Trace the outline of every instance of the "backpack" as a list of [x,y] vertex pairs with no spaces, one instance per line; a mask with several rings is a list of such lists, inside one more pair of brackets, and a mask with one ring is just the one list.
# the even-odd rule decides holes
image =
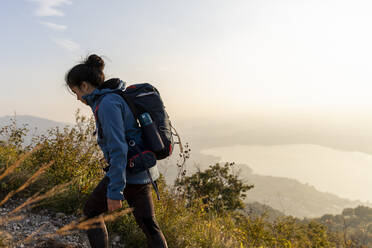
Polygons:
[[[156,129],[151,133],[144,133],[144,137],[145,145],[147,140],[151,139],[152,135],[156,136],[156,132],[160,134],[161,141],[164,145],[163,149],[159,151],[152,150],[155,154],[157,160],[161,160],[171,156],[173,150],[174,142],[172,132],[172,127],[171,122],[167,113],[159,92],[154,86],[148,83],[141,84],[136,84],[128,86],[124,91],[119,91],[118,94],[122,96],[129,106],[136,120],[139,120],[139,116],[144,113],[150,114],[152,120],[155,124]],[[147,148],[151,149],[149,144],[147,144]]]
[[[164,159],[170,156],[173,151],[174,143],[171,122],[167,113],[159,92],[154,86],[148,83],[144,83],[142,84],[134,84],[127,87],[123,90],[119,90],[112,92],[121,96],[127,103],[138,123],[141,114],[145,113],[149,114],[156,127],[152,133],[146,132],[142,132],[142,137],[145,147],[140,147],[136,145],[128,151],[128,163],[127,170],[133,173],[137,173],[146,170],[148,175],[149,176],[159,198],[156,182],[155,185],[150,175],[149,169],[156,164],[156,160]],[[151,150],[150,146],[145,142],[150,138],[145,136],[152,136],[155,135],[159,135],[164,146],[163,149],[157,151]],[[94,115],[96,120],[99,131],[99,135],[103,135],[101,125],[98,116],[99,105],[104,96],[101,96],[94,111]],[[112,79],[105,82],[99,89],[108,88],[115,88],[119,79]],[[107,172],[109,168],[109,166],[103,169]],[[130,147],[130,142],[128,142]],[[143,130],[142,125],[141,128]]]
[[[122,91],[120,90],[112,92],[121,96],[126,102],[130,108],[135,118],[139,123],[139,116],[144,113],[148,113],[155,124],[156,128],[154,131],[159,133],[161,140],[164,145],[163,149],[159,151],[151,150],[150,146],[146,144],[147,137],[142,137],[145,143],[146,149],[152,151],[155,155],[157,160],[162,160],[172,155],[174,144],[171,122],[167,113],[159,92],[155,87],[148,83],[141,84],[134,84],[127,87]],[[100,134],[102,135],[101,127],[98,118],[98,111],[100,102],[103,97],[101,97],[94,111],[94,115],[100,130]],[[99,89],[106,88],[104,84]],[[146,133],[146,135],[157,135],[155,134],[150,134]]]

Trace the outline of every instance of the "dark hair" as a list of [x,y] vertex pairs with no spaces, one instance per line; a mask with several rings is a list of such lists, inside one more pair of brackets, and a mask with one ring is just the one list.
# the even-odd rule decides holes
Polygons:
[[82,63],[75,66],[69,70],[65,77],[66,84],[70,87],[75,86],[80,87],[83,81],[85,81],[96,87],[98,87],[104,82],[105,78],[103,71],[105,64],[102,58],[95,54],[92,54],[83,61]]

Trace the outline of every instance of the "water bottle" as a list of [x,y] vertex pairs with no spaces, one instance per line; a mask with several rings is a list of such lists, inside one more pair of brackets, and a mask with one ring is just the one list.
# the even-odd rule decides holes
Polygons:
[[139,120],[142,128],[145,140],[145,142],[149,147],[152,151],[156,152],[160,151],[165,148],[165,147],[158,131],[156,126],[151,117],[149,113],[144,113],[139,116]]

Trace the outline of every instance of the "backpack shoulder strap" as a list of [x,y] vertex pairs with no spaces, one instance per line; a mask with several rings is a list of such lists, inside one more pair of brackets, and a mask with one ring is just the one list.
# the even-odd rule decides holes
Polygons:
[[131,110],[133,114],[136,119],[138,118],[139,112],[138,110],[134,104],[131,97],[127,95],[123,92],[115,92],[118,94],[123,97],[123,98],[130,108],[130,110]]
[[[102,100],[105,95],[104,93],[103,95],[101,95],[98,99],[98,101],[96,107],[94,111],[94,116],[97,123],[98,128],[98,132],[99,136],[100,139],[104,137],[103,136],[102,127],[98,117],[98,112],[99,106]],[[93,134],[94,135],[96,135],[97,131],[96,129]]]

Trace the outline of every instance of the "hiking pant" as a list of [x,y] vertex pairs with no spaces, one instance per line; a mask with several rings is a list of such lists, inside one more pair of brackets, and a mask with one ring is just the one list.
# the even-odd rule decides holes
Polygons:
[[[124,197],[127,201],[130,207],[134,209],[133,214],[137,223],[147,237],[147,244],[149,248],[167,248],[167,244],[163,234],[160,229],[155,219],[154,208],[151,191],[151,183],[146,184],[127,184],[124,190]],[[109,179],[106,175],[98,184],[89,197],[84,207],[83,212],[87,219],[95,217],[103,213],[108,211],[107,202],[107,197],[106,195]],[[92,248],[109,248],[108,239],[108,235],[105,223],[101,217],[100,220],[94,223],[95,226],[87,230],[87,235]]]

